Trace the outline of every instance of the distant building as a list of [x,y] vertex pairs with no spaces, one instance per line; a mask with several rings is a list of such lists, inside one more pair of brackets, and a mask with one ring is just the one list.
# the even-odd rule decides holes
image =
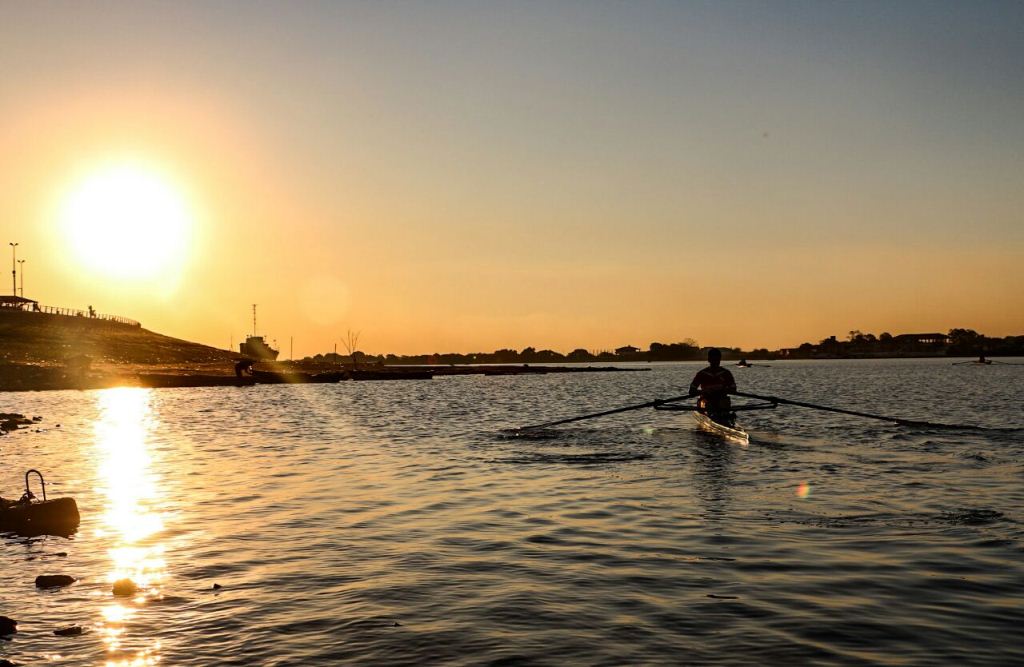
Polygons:
[[944,345],[949,343],[949,339],[946,334],[938,333],[912,333],[910,334],[901,334],[893,337],[892,341],[901,344],[919,344]]
[[619,356],[623,356],[635,354],[640,351],[638,347],[628,346],[629,345],[615,349],[615,354]]
[[0,308],[26,309],[31,310],[37,305],[36,301],[22,297],[11,295],[2,295],[0,298]]

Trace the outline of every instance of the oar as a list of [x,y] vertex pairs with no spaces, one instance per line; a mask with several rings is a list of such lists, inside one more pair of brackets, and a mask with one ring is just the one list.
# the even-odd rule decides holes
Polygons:
[[545,423],[521,427],[515,430],[519,432],[555,426],[572,422],[595,418],[640,409],[655,407],[664,404],[688,399],[692,397],[688,394],[686,395],[663,399],[657,399],[641,404],[634,405],[563,419]]
[[965,426],[936,423],[898,418],[832,407],[768,396],[736,391],[735,395],[762,400],[831,412],[885,421],[906,426],[918,426],[938,428],[963,428]]

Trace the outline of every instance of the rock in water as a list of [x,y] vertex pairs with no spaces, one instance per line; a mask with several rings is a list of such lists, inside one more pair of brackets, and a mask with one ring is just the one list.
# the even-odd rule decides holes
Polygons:
[[130,579],[122,579],[114,582],[112,591],[115,596],[124,597],[134,596],[138,589],[137,585]]
[[77,579],[68,575],[38,575],[35,581],[36,588],[54,588],[67,586],[77,581]]
[[70,626],[64,628],[58,629],[53,631],[53,634],[59,636],[78,636],[83,634],[83,628],[80,626]]
[[5,616],[0,616],[0,635],[7,635],[14,634],[17,630],[17,626],[18,622],[15,620]]

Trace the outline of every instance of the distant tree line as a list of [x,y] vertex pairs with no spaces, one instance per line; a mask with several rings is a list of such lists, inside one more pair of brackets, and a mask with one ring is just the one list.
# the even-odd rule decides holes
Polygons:
[[[887,332],[876,335],[854,330],[844,339],[831,336],[815,344],[808,342],[797,347],[770,351],[764,347],[748,350],[720,346],[724,360],[752,360],[830,358],[873,358],[951,356],[1024,356],[1024,336],[988,337],[970,329],[951,329],[948,333],[908,334],[893,335]],[[625,346],[614,351],[589,351],[580,347],[566,354],[549,349],[525,348],[519,351],[507,348],[490,352],[401,355],[390,354],[372,355],[353,350],[349,355],[326,353],[304,358],[302,362],[350,365],[436,365],[481,364],[529,364],[617,362],[697,361],[706,359],[707,347],[702,347],[692,338],[679,342],[666,344],[653,341],[646,350]]]
[[[702,348],[695,340],[687,339],[682,342],[666,344],[653,342],[646,351],[627,346],[611,351],[590,351],[579,347],[566,354],[549,349],[536,350],[533,346],[518,351],[514,349],[500,349],[493,352],[459,353],[440,353],[417,355],[397,355],[393,354],[373,355],[357,352],[353,355],[342,355],[334,353],[318,354],[301,361],[319,363],[385,365],[518,364],[529,363],[547,364],[556,363],[627,362],[680,361],[705,360],[708,348]],[[746,352],[738,348],[722,347],[723,357],[727,359],[770,359],[776,356],[764,348]]]
[[784,358],[879,358],[945,356],[1024,356],[1024,336],[989,337],[970,329],[955,328],[946,333],[900,334],[895,336],[885,331],[877,336],[857,330],[850,331],[846,339],[841,340],[834,336],[821,340],[818,344],[804,343],[797,348],[779,350],[778,355]]

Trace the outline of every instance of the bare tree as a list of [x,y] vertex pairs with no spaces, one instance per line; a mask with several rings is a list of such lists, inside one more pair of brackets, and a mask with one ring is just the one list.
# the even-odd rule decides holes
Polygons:
[[360,332],[352,332],[351,330],[347,330],[345,339],[343,340],[343,344],[352,361],[353,369],[357,368],[358,341],[359,341]]

